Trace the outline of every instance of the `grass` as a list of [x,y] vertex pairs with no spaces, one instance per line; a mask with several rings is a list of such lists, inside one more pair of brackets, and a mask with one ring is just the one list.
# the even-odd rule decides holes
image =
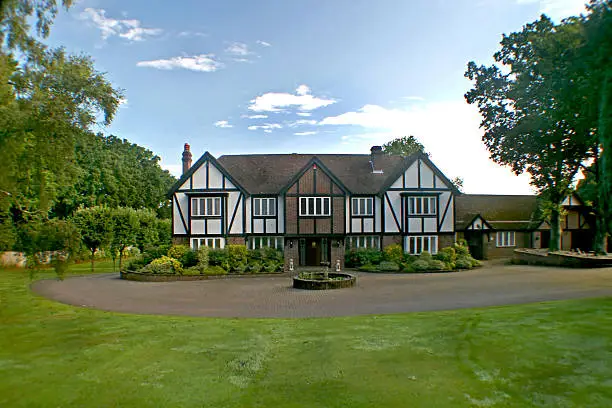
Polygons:
[[[612,299],[596,299],[444,312],[346,318],[283,320],[277,319],[217,319],[129,315],[72,307],[37,297],[30,292],[28,272],[0,269],[0,407],[454,407],[612,407]],[[72,268],[72,273],[87,273],[87,264]],[[98,271],[109,270],[109,264],[99,264]],[[53,277],[52,271],[44,271],[39,277]]]

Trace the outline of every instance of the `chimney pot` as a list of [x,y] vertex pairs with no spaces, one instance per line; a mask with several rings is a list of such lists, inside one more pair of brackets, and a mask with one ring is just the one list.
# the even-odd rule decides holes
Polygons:
[[185,143],[184,148],[184,150],[182,154],[183,174],[185,174],[190,168],[192,164],[192,154],[190,151],[190,145],[187,143]]

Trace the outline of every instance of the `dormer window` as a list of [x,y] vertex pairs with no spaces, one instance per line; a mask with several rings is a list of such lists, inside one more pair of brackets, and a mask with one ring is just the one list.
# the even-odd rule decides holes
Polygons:
[[299,212],[300,216],[331,216],[331,197],[300,197],[299,208]]

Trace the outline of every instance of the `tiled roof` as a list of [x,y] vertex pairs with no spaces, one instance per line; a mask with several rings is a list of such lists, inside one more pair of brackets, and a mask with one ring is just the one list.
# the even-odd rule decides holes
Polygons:
[[384,174],[373,174],[370,163],[370,155],[366,154],[259,154],[255,155],[225,155],[218,158],[218,162],[251,194],[275,194],[280,192],[292,179],[303,168],[315,157],[353,194],[376,194],[394,177],[399,177],[398,173],[409,163],[415,160],[418,155],[403,158],[398,156],[384,155],[377,156],[374,167],[378,170],[383,170]]
[[479,195],[463,194],[456,196],[455,200],[456,222],[456,229],[461,230],[466,228],[476,215],[480,215],[486,221],[494,228],[500,230],[506,229],[511,230],[530,229],[538,220],[538,200],[537,196],[531,195]]

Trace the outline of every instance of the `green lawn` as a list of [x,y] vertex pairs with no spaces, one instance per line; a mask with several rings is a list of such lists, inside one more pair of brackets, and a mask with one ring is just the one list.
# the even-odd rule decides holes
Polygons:
[[[503,307],[452,312],[345,318],[287,320],[264,319],[250,320],[126,315],[65,306],[31,294],[27,272],[0,269],[0,407],[352,407],[612,407],[612,299],[555,302],[515,307]],[[86,272],[88,264],[74,268],[77,274]],[[38,277],[53,277],[48,270]]]

